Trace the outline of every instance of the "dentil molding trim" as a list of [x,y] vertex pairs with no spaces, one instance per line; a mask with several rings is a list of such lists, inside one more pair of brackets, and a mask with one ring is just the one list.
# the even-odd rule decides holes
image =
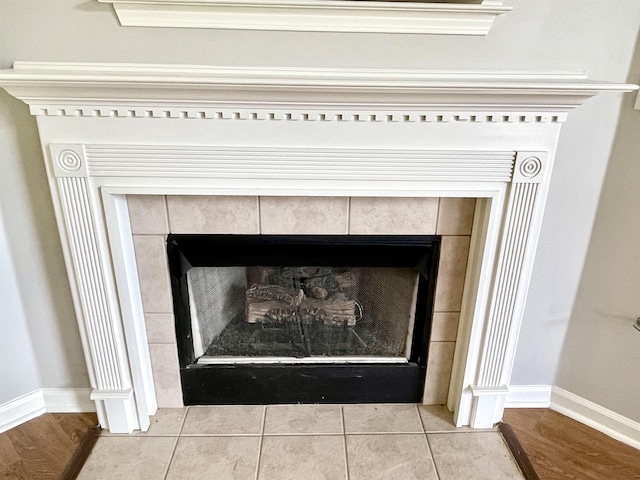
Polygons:
[[13,68],[0,71],[0,86],[29,105],[32,114],[42,116],[68,116],[273,121],[444,123],[448,122],[493,123],[554,123],[564,121],[568,112],[599,92],[637,90],[637,85],[607,83],[587,80],[585,74],[563,73],[461,71],[442,71],[308,68],[224,67],[170,65],[24,62],[15,62]]
[[496,16],[509,12],[513,8],[502,5],[502,0],[485,0],[478,4],[453,1],[445,3],[429,3],[384,1],[325,0],[98,0],[99,2],[112,4],[121,26],[166,27],[290,31],[429,34],[475,35],[487,35]]

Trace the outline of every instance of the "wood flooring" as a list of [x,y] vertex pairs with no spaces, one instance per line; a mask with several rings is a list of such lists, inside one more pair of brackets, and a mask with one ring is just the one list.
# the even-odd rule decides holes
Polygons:
[[640,479],[640,451],[613,439],[591,428],[549,409],[506,409],[502,420],[511,427],[527,455],[540,479],[545,480],[568,479],[591,480],[631,480]]
[[93,413],[63,414],[47,413],[6,432],[0,434],[0,479],[23,480],[58,480],[62,474],[85,434],[91,426],[97,425],[97,416]]

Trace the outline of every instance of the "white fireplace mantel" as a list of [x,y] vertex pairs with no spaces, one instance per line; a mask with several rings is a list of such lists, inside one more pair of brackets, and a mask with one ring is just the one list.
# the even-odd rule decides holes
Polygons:
[[416,34],[478,35],[487,35],[496,17],[510,11],[511,7],[501,5],[503,0],[484,0],[472,3],[454,0],[435,2],[336,0],[98,0],[99,2],[112,4],[121,26],[128,26],[291,31]]
[[587,81],[583,75],[510,72],[427,72],[390,70],[230,68],[149,65],[20,63],[0,73],[0,86],[29,105],[36,118],[84,350],[100,422],[114,433],[148,428],[156,403],[125,195],[130,194],[427,197],[474,197],[477,201],[448,405],[455,413],[456,424],[485,428],[500,420],[507,392],[560,126],[569,111],[601,91],[628,92],[638,86]]

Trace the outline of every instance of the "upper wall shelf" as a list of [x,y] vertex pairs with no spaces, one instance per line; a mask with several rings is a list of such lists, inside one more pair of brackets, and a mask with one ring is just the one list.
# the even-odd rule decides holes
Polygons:
[[503,0],[486,0],[471,2],[467,0],[452,0],[447,2],[427,3],[411,1],[305,0],[96,0],[100,2],[112,4],[122,26],[167,27],[290,31],[388,33],[468,35],[487,35],[496,16],[510,11],[511,7],[501,5]]

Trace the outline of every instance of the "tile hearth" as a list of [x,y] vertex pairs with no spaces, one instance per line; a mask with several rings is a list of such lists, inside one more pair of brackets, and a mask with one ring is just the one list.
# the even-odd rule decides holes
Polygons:
[[451,414],[443,406],[368,404],[362,405],[215,406],[161,409],[151,419],[149,432],[124,435],[103,433],[86,462],[78,479],[83,480],[106,479],[165,479],[169,480],[211,478],[218,480],[239,480],[243,479],[274,480],[301,479],[338,480],[383,479],[387,480],[510,479],[523,478],[500,434],[493,430],[475,430],[454,427]]

